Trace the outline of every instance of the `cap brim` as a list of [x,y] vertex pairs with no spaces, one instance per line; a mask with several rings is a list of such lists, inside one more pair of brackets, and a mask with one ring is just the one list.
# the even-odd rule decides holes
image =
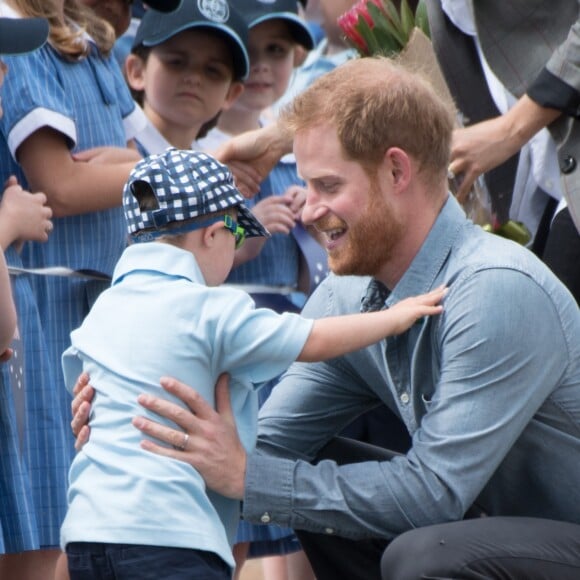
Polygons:
[[144,0],[144,4],[151,8],[160,12],[171,12],[175,10],[181,4],[181,0]]
[[314,39],[308,27],[299,16],[291,12],[272,12],[251,21],[249,26],[251,28],[263,22],[276,19],[284,20],[288,25],[291,32],[292,36],[296,42],[307,50],[312,50],[315,45]]
[[49,28],[48,21],[42,18],[0,18],[0,54],[9,55],[13,55],[27,53],[35,50],[44,45],[47,40],[49,32]]
[[237,219],[239,225],[243,227],[245,231],[246,237],[270,237],[271,235],[268,231],[254,215],[245,205],[241,204],[236,207],[238,212]]
[[230,45],[232,50],[235,74],[235,78],[246,79],[249,73],[249,57],[243,41],[236,33],[233,29],[225,25],[208,21],[204,21],[197,23],[185,22],[182,26],[175,28],[170,31],[164,31],[158,34],[151,35],[147,38],[142,40],[137,37],[135,38],[134,47],[140,44],[147,47],[157,46],[177,34],[186,30],[201,28],[210,29],[220,33]]

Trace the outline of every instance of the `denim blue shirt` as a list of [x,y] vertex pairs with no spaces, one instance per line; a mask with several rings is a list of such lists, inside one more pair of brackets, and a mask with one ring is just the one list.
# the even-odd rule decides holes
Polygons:
[[[441,315],[423,320],[402,335],[386,339],[367,349],[323,363],[292,365],[260,412],[258,450],[248,459],[243,517],[352,538],[377,537],[390,538],[412,528],[459,519],[474,502],[489,515],[525,515],[580,522],[580,312],[572,297],[554,275],[524,247],[485,232],[467,220],[457,202],[450,196],[416,257],[387,300],[387,306],[445,283],[450,286]],[[384,462],[368,462],[338,467],[334,462],[309,463],[321,446],[357,415],[383,401],[401,417],[413,438],[409,454]],[[331,276],[322,283],[307,304],[303,313],[311,318],[359,311],[369,278]]]

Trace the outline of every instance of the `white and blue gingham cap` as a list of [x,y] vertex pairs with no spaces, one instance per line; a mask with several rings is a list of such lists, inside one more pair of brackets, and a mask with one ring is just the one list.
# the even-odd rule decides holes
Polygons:
[[[129,235],[133,241],[147,241],[168,233],[180,222],[184,222],[219,212],[231,207],[237,207],[237,223],[244,228],[247,237],[270,237],[269,233],[244,204],[244,198],[234,184],[233,176],[228,167],[206,153],[197,151],[169,148],[163,153],[149,156],[137,163],[130,175],[123,192],[123,207]],[[196,229],[196,222],[190,222],[191,227],[185,229]],[[143,202],[144,197],[148,198],[146,206]]]

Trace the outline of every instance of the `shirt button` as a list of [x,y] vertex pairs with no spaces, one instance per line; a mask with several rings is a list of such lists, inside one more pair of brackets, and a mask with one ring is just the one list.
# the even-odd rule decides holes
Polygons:
[[267,524],[270,523],[271,519],[270,513],[266,512],[261,516],[260,520],[263,524]]
[[569,155],[565,156],[560,163],[560,169],[564,174],[568,174],[574,171],[577,165],[575,158]]
[[400,397],[400,399],[401,403],[405,405],[409,403],[410,398],[408,393],[407,392],[403,392]]
[[329,535],[335,534],[334,533],[334,529],[330,527],[326,527],[328,528],[325,528],[325,533]]

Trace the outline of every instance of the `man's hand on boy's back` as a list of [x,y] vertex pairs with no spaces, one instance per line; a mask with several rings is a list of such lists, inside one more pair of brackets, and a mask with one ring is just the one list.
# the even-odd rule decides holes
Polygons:
[[93,387],[89,385],[89,374],[83,373],[78,377],[73,390],[74,397],[71,406],[71,411],[72,415],[71,426],[72,432],[76,439],[75,444],[75,449],[79,451],[89,439],[90,429],[88,424],[92,399],[94,396],[94,391]]
[[[189,463],[200,472],[209,488],[228,497],[243,499],[247,454],[239,438],[229,396],[229,375],[221,374],[215,387],[216,410],[212,408],[193,388],[175,379],[164,377],[160,380],[161,386],[169,393],[186,403],[188,410],[167,400],[149,395],[141,395],[138,400],[143,407],[170,420],[182,429],[173,429],[142,417],[133,417],[132,424],[144,433],[170,446],[159,445],[148,439],[142,441],[141,446],[148,451]],[[95,390],[89,385],[90,377],[84,372],[78,378],[73,390],[74,399],[71,405],[72,416],[71,428],[76,438],[75,447],[78,452],[88,440],[90,434],[89,423],[90,406]]]

